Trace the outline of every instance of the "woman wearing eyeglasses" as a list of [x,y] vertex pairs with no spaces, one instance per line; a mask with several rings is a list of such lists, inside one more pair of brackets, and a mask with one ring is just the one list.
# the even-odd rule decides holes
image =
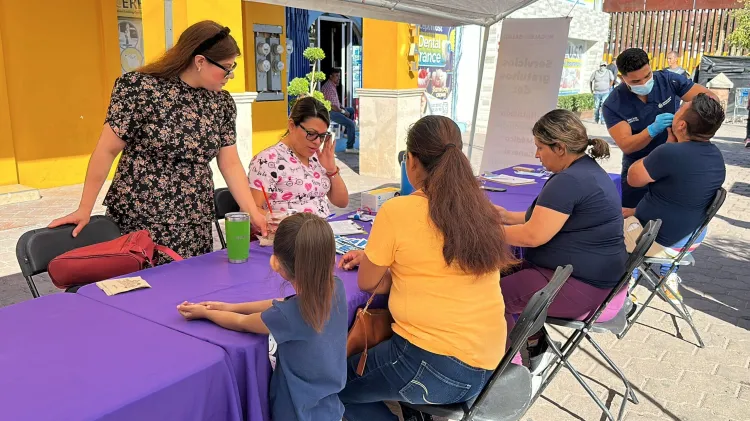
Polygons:
[[[90,220],[90,214],[115,158],[122,152],[115,176],[104,201],[108,215],[114,219],[124,233],[147,229],[156,242],[168,246],[185,258],[213,251],[212,224],[214,214],[212,173],[208,163],[215,158],[232,194],[242,209],[250,214],[254,223],[265,230],[265,219],[255,206],[236,147],[236,106],[229,93],[222,89],[233,73],[240,50],[229,29],[211,21],[204,21],[192,25],[183,32],[175,46],[157,61],[120,77],[115,83],[103,129],[89,163],[82,196],[78,209],[71,214],[53,221],[50,227],[68,224],[77,225],[72,234],[76,236]],[[156,263],[165,263],[160,255]]]
[[290,210],[314,213],[326,219],[330,214],[328,201],[340,208],[347,207],[349,198],[347,188],[341,177],[335,162],[334,150],[335,142],[328,130],[330,122],[329,112],[321,102],[311,97],[305,97],[297,100],[291,111],[288,123],[288,130],[279,143],[266,149],[255,156],[250,165],[248,176],[255,203],[265,205],[264,188],[273,212],[285,212]]

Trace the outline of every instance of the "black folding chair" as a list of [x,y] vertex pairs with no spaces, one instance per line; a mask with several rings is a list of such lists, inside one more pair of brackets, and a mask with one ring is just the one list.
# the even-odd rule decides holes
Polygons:
[[517,421],[525,414],[531,403],[531,376],[527,368],[521,365],[511,364],[512,359],[526,344],[529,337],[541,329],[547,316],[547,311],[551,303],[573,271],[571,264],[563,267],[558,267],[547,286],[534,294],[521,314],[509,336],[510,347],[478,396],[474,399],[467,402],[447,405],[416,405],[404,403],[402,405],[426,414],[443,417],[453,420],[470,421]]
[[226,241],[222,230],[219,221],[225,218],[226,213],[239,212],[241,209],[231,194],[228,188],[219,188],[214,191],[215,219],[215,224],[221,245],[224,250],[226,247]]
[[[649,296],[637,312],[629,319],[626,328],[619,337],[624,337],[635,323],[654,297],[657,294],[673,308],[683,320],[687,322],[698,342],[698,347],[703,348],[704,344],[688,310],[680,296],[676,294],[666,282],[667,278],[676,271],[679,266],[695,265],[695,259],[689,251],[700,235],[707,227],[725,201],[727,193],[723,187],[716,191],[715,198],[707,210],[705,219],[701,225],[691,236],[681,252],[674,258],[666,258],[646,257],[639,268],[639,275],[631,289],[638,285],[642,279],[646,279],[649,285],[645,285],[650,291]],[[653,264],[658,268],[665,264],[671,266],[663,277],[651,268]],[[668,298],[662,289],[664,286],[679,303],[678,305]]]
[[49,262],[57,256],[74,249],[115,239],[121,236],[120,229],[113,220],[105,216],[92,216],[90,221],[76,237],[71,236],[75,225],[67,225],[55,228],[42,228],[26,232],[19,238],[16,248],[17,259],[34,299],[40,296],[32,277],[46,272]]
[[556,355],[556,360],[545,371],[542,375],[542,383],[532,402],[538,398],[563,365],[567,368],[611,421],[616,421],[611,412],[596,394],[592,390],[568,360],[584,338],[588,340],[616,373],[620,378],[625,386],[625,397],[619,411],[618,420],[622,418],[627,400],[637,404],[638,400],[629,382],[623,373],[593,338],[590,333],[601,333],[610,332],[616,335],[622,332],[626,326],[627,315],[632,307],[632,302],[627,296],[623,306],[614,318],[605,322],[596,322],[616,295],[626,287],[634,269],[640,265],[646,253],[655,240],[661,224],[661,219],[647,223],[637,241],[636,246],[626,262],[626,268],[618,283],[595,312],[583,321],[579,321],[548,317],[546,323],[575,330],[561,348],[546,335],[548,345]]

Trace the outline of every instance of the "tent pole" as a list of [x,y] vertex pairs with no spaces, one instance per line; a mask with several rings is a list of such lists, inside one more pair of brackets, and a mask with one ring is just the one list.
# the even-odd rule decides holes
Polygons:
[[486,54],[489,36],[490,28],[489,26],[482,26],[483,38],[478,75],[472,122],[470,136],[468,155],[470,161],[472,156],[476,131],[476,127],[480,97],[482,85],[482,81],[486,58]]

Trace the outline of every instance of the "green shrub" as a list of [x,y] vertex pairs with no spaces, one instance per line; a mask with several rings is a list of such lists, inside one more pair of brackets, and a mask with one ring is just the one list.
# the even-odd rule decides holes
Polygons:
[[593,94],[587,93],[583,94],[560,96],[558,97],[558,101],[557,108],[564,109],[576,112],[591,110],[594,108],[594,101]]

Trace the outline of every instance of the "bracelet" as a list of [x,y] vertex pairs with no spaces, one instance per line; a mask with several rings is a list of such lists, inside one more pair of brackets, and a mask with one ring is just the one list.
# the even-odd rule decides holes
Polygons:
[[327,175],[330,179],[331,178],[335,176],[338,175],[340,170],[338,166],[337,166],[335,171],[331,172],[326,172],[326,177]]

